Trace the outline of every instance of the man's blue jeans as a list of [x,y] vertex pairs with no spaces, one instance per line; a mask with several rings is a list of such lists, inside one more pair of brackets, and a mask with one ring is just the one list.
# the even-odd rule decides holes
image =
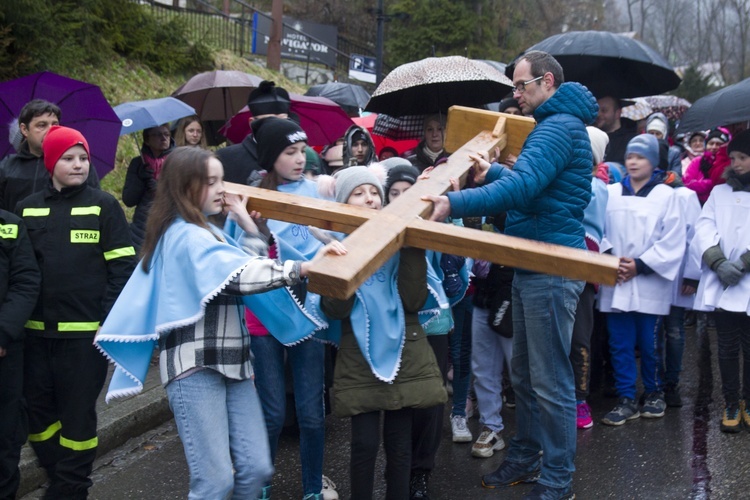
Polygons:
[[285,346],[271,335],[252,337],[251,348],[255,358],[253,363],[258,390],[268,432],[272,460],[275,460],[278,443],[285,419],[286,409],[285,354],[292,370],[296,415],[300,433],[300,456],[302,472],[302,482],[304,494],[320,493],[322,489],[322,475],[325,434],[324,371],[325,347],[323,343],[313,340],[307,340],[293,346]]
[[234,499],[256,499],[264,484],[272,478],[273,471],[263,417],[253,380],[230,380],[212,369],[203,369],[184,378],[172,381],[166,388],[169,402],[184,449],[190,473],[190,490],[188,498],[194,500],[228,498],[229,494]]
[[514,277],[512,290],[513,328],[514,333],[511,377],[516,396],[517,432],[510,442],[507,460],[514,463],[529,464],[541,458],[539,453],[543,452],[541,475],[539,482],[544,485],[557,488],[566,487],[571,484],[576,450],[576,405],[573,373],[569,358],[576,307],[585,282],[561,277],[532,273],[517,272]]

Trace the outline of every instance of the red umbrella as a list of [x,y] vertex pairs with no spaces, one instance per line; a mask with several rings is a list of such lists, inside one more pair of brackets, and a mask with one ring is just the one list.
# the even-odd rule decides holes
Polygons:
[[367,113],[365,116],[353,117],[352,120],[355,124],[363,128],[366,128],[372,134],[376,120],[379,115],[376,113]]
[[[300,125],[308,136],[308,143],[312,146],[321,146],[334,143],[337,139],[341,138],[349,127],[354,123],[340,106],[327,98],[306,96],[295,94],[290,94],[291,101],[290,112],[298,116]],[[234,143],[240,143],[250,132],[249,119],[252,115],[246,106],[226,122],[219,132]]]

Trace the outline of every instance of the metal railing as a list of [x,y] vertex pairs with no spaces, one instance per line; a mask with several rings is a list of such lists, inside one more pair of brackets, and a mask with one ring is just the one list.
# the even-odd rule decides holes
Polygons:
[[229,50],[241,56],[246,56],[252,52],[252,11],[243,6],[239,14],[228,15],[208,3],[197,0],[191,0],[188,7],[175,7],[151,0],[140,1],[151,6],[152,15],[159,20],[165,22],[178,18],[201,41],[214,48]]
[[[229,50],[241,56],[252,55],[253,13],[269,18],[267,14],[259,11],[241,0],[230,0],[230,8],[228,13],[203,0],[187,0],[184,7],[178,7],[151,0],[138,0],[142,3],[150,5],[152,13],[158,20],[167,21],[177,17],[202,41],[213,48]],[[336,66],[328,68],[334,71],[336,78],[341,81],[348,81],[350,54],[355,53],[374,58],[374,52],[371,48],[341,36],[337,37],[337,47],[333,47],[327,43],[284,23],[285,28],[295,31],[305,36],[307,40],[325,45],[336,55]],[[322,64],[318,61],[307,60],[308,64]]]

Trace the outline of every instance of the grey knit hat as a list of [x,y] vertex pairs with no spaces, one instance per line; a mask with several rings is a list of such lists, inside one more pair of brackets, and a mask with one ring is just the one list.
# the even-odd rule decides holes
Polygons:
[[626,158],[631,152],[647,159],[654,169],[659,168],[659,146],[657,138],[650,134],[640,134],[630,140],[626,148]]
[[384,191],[381,182],[375,174],[370,168],[363,166],[352,166],[339,171],[333,176],[336,180],[335,189],[335,201],[341,203],[346,203],[353,191],[359,186],[365,184],[369,184],[376,187],[381,198],[381,202],[385,203]]

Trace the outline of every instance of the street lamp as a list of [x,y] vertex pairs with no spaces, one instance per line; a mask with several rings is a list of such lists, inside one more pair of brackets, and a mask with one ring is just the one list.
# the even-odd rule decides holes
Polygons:
[[394,19],[407,20],[410,16],[405,13],[399,13],[391,15],[385,14],[384,7],[384,0],[378,0],[378,5],[376,9],[368,8],[366,12],[376,15],[377,26],[376,35],[376,84],[378,84],[382,81],[383,63],[384,27],[384,23]]

